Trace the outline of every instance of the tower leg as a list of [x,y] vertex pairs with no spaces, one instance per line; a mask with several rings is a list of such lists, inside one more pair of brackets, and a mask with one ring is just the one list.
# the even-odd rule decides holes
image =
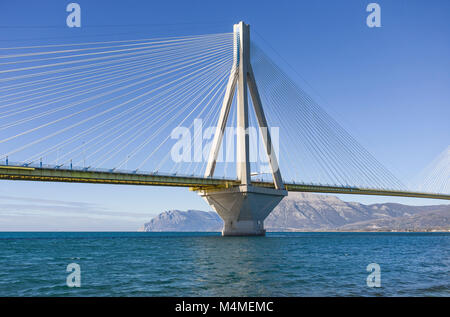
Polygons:
[[[237,89],[236,108],[237,119],[236,152],[237,156],[236,165],[236,175],[240,185],[231,188],[221,189],[203,189],[198,192],[224,220],[222,235],[227,236],[236,236],[265,235],[264,220],[287,193],[282,180],[267,123],[262,106],[260,97],[250,62],[250,33],[249,26],[241,22],[234,26],[234,66],[231,72],[223,102],[221,113],[212,146],[209,159],[205,173],[205,177],[213,177],[217,156],[219,150],[234,94],[234,90]],[[275,188],[255,187],[251,185],[249,142],[248,129],[249,125],[248,110],[248,88],[249,88],[258,122],[272,171]]]
[[258,236],[265,235],[264,222],[265,219],[288,192],[284,190],[278,190],[270,188],[256,187],[249,185],[242,185],[240,186],[218,190],[205,190],[198,192],[212,207],[224,221],[224,226],[222,232],[222,236]]

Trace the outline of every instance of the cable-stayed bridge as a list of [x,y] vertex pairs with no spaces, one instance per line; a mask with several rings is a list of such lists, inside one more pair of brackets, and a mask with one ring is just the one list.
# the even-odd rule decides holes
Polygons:
[[395,196],[449,199],[448,179],[435,183],[425,192],[407,188],[332,118],[260,48],[250,41],[250,27],[241,21],[231,33],[166,38],[0,48],[0,179],[17,180],[119,184],[190,187],[205,198],[225,221],[225,235],[264,234],[263,221],[288,191]]

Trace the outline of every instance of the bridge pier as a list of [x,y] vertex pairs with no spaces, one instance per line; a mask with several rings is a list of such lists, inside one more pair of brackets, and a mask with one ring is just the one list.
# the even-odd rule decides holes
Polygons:
[[[250,30],[247,24],[241,22],[234,25],[234,57],[235,65],[231,70],[219,118],[211,148],[208,162],[205,173],[205,178],[213,177],[217,159],[235,92],[237,93],[236,100],[236,123],[237,127],[236,142],[236,175],[241,185],[223,189],[203,189],[199,193],[212,207],[224,221],[222,236],[258,236],[265,235],[264,220],[287,193],[284,186],[278,164],[256,82],[250,61]],[[251,185],[249,138],[248,130],[249,126],[249,111],[248,92],[250,92],[255,113],[271,170],[275,188],[256,187]]]
[[270,213],[287,194],[287,190],[279,190],[271,188],[257,187],[249,185],[241,185],[235,187],[217,190],[205,190],[199,191],[200,196],[206,200],[224,221],[224,226],[222,232],[222,236],[261,236],[265,235],[264,220]]

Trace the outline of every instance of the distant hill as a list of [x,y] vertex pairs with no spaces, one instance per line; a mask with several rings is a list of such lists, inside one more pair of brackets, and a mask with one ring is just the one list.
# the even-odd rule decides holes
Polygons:
[[183,211],[175,210],[170,210],[160,214],[149,222],[144,224],[143,231],[160,232],[168,231],[191,232],[208,232],[221,231],[223,223],[221,219],[217,213],[211,211],[209,212],[194,210]]
[[[345,202],[334,196],[303,193],[291,193],[285,197],[265,221],[265,228],[269,231],[426,231],[441,230],[450,231],[450,205],[418,206],[413,206],[391,203],[366,205],[353,202]],[[223,223],[220,217],[214,212],[209,212],[194,210],[183,211],[173,210],[161,213],[143,226],[142,231],[221,231]]]
[[265,221],[266,230],[273,231],[388,231],[394,230],[403,231],[423,231],[435,229],[450,229],[450,205],[420,206],[411,206],[393,203],[366,205],[354,202],[345,202],[334,196],[303,193],[290,193],[274,210]]

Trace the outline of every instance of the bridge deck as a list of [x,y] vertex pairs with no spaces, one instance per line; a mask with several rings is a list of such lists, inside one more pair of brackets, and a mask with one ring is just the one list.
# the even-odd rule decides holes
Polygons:
[[[138,185],[188,187],[194,190],[209,188],[225,188],[238,185],[239,181],[231,179],[210,178],[170,175],[153,174],[122,172],[102,170],[76,169],[35,167],[4,165],[0,165],[0,179],[9,180],[41,181],[50,182],[98,183],[105,184]],[[450,200],[450,195],[429,193],[363,188],[315,185],[286,183],[285,182],[286,190],[294,192],[330,193],[341,194],[350,194],[369,195],[390,196],[411,197]],[[251,183],[255,186],[268,187],[273,187],[273,183],[256,181]]]

